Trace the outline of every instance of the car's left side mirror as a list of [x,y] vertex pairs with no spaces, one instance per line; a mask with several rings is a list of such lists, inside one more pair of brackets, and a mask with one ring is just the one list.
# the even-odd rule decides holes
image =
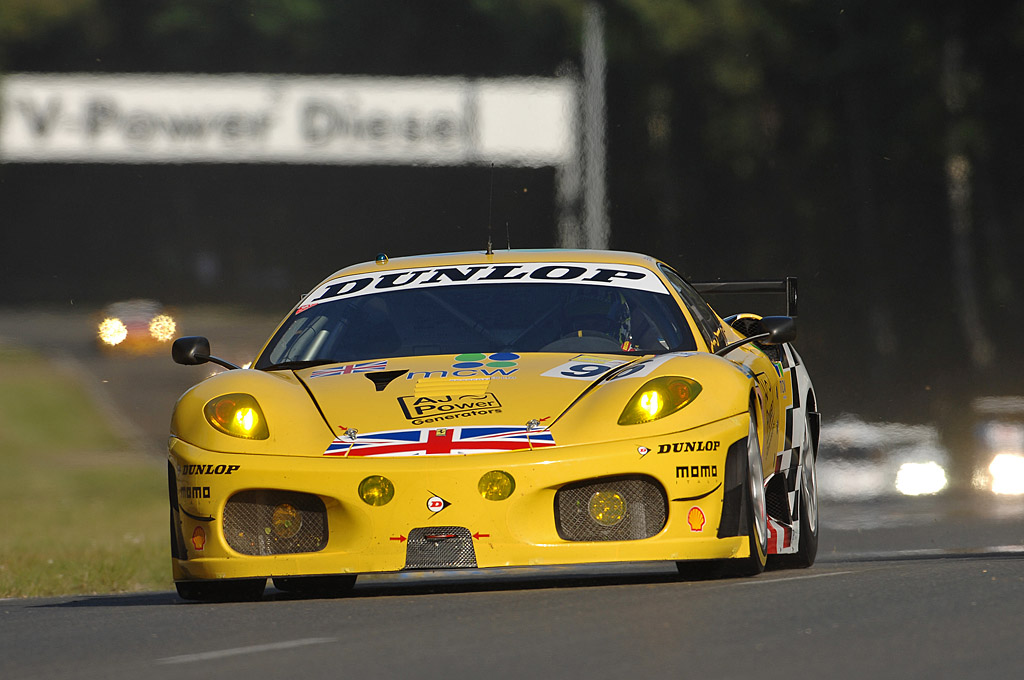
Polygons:
[[796,320],[789,316],[767,316],[760,319],[760,325],[767,337],[757,341],[767,344],[781,344],[794,341],[797,337]]
[[240,367],[217,357],[211,356],[209,339],[202,336],[187,336],[176,339],[173,343],[171,349],[173,361],[183,365],[199,365],[209,362],[214,363],[228,369],[236,369]]
[[760,318],[755,332],[743,339],[725,346],[715,351],[716,355],[723,356],[736,348],[754,341],[769,345],[776,345],[794,341],[797,336],[795,319],[789,316],[766,316]]
[[173,343],[171,349],[172,357],[175,362],[184,365],[199,365],[208,362],[210,358],[210,344],[207,337],[197,336],[178,337]]

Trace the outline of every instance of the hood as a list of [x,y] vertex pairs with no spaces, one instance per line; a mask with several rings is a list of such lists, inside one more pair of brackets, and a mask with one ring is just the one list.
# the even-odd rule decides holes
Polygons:
[[[611,369],[639,359],[619,355],[546,353],[530,354],[497,353],[489,355],[472,354],[386,359],[296,371],[339,439],[349,429],[357,430],[359,439],[373,433],[465,427],[489,428],[489,432],[524,430],[530,421],[538,421],[532,430],[545,430],[594,382]],[[530,444],[540,441],[535,434]]]

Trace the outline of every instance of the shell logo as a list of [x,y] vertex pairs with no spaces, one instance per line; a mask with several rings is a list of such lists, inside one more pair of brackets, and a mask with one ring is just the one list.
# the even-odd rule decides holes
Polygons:
[[196,551],[203,551],[206,540],[206,535],[204,529],[201,527],[197,526],[194,531],[191,539],[193,546]]
[[687,517],[688,524],[693,532],[701,532],[705,524],[706,520],[704,513],[699,507],[695,506],[689,510]]

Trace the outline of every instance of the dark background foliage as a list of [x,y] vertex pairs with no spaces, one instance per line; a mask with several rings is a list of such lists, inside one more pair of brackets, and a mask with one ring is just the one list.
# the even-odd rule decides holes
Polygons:
[[[972,396],[1020,392],[1019,323],[1024,205],[1021,182],[1024,3],[1016,1],[914,0],[898,3],[864,0],[605,0],[610,247],[659,255],[694,280],[801,277],[801,349],[814,370],[825,411],[963,425],[953,433],[966,433]],[[145,294],[175,303],[230,301],[279,310],[329,272],[382,251],[395,255],[483,247],[487,221],[508,226],[513,247],[555,246],[554,171],[525,169],[226,165],[151,166],[7,164],[0,168],[4,304],[95,304]],[[0,0],[0,69],[9,72],[145,72],[509,76],[579,72],[583,0],[288,0]],[[220,268],[199,277],[200,264],[213,259]],[[966,190],[966,202],[953,200],[954,189]]]

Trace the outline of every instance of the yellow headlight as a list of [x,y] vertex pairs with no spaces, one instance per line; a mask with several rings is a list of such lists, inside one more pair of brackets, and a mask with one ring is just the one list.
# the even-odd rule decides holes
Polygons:
[[232,436],[250,439],[268,439],[269,431],[262,412],[254,397],[247,394],[236,393],[221,396],[208,402],[204,408],[204,413],[209,423],[217,429]]
[[615,526],[624,518],[626,511],[626,504],[624,498],[616,491],[603,490],[595,492],[591,497],[588,506],[590,516],[598,523],[607,527]]
[[484,474],[480,479],[478,485],[478,489],[480,493],[485,499],[495,501],[505,500],[511,495],[515,488],[515,482],[513,477],[504,471],[494,470]]
[[275,507],[273,512],[271,521],[274,534],[283,539],[291,538],[297,534],[301,528],[302,523],[301,514],[298,510],[288,503],[284,503]]
[[360,484],[358,488],[358,492],[363,501],[372,506],[382,506],[387,504],[393,499],[395,492],[394,484],[390,480],[382,476],[376,475],[365,478]]
[[663,376],[648,381],[632,396],[618,419],[618,425],[629,425],[650,422],[675,413],[693,401],[702,390],[701,384],[692,379],[674,376]]

